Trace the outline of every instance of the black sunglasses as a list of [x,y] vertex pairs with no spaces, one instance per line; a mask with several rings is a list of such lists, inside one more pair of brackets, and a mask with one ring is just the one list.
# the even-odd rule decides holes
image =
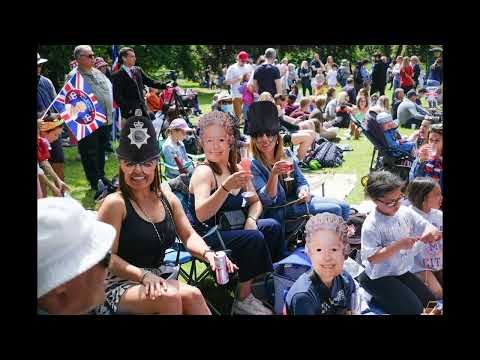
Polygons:
[[99,262],[103,267],[108,268],[110,264],[111,258],[111,254],[112,256],[111,250],[109,250],[103,259]]

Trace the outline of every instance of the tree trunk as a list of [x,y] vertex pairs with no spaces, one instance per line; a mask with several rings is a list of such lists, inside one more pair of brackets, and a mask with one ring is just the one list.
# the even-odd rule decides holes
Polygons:
[[403,45],[398,45],[398,46],[394,60],[395,59],[401,54],[403,49]]

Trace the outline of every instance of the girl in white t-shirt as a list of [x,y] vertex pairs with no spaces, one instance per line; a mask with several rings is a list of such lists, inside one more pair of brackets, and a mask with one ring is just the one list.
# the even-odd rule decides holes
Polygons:
[[[437,182],[429,177],[417,177],[408,185],[408,198],[411,204],[410,207],[425,219],[441,231],[443,231],[443,212],[439,209],[443,200],[441,189]],[[412,272],[420,278],[433,293],[437,299],[443,299],[443,281],[442,277],[443,261],[443,239],[431,244],[425,244],[422,249],[415,257]]]
[[376,304],[388,314],[421,314],[429,302],[435,300],[435,296],[430,290],[412,271],[415,256],[421,251],[425,243],[431,244],[442,239],[442,233],[411,208],[400,204],[404,197],[401,191],[404,185],[403,181],[396,175],[386,171],[379,171],[369,174],[366,188],[366,192],[376,205],[376,209],[368,215],[363,224],[361,235],[361,257],[365,270],[359,277],[360,283],[373,297]]

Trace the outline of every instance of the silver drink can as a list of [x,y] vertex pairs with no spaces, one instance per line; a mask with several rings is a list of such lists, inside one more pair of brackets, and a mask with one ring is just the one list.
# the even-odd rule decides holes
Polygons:
[[216,268],[216,280],[218,284],[223,285],[228,283],[229,281],[229,276],[227,270],[226,257],[226,253],[222,251],[220,251],[215,253],[214,259]]

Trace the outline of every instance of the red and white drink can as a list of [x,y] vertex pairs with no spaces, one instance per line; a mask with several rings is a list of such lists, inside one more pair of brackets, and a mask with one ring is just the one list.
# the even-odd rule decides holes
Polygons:
[[216,280],[218,284],[223,285],[228,283],[229,281],[229,276],[227,270],[226,257],[226,253],[222,251],[220,251],[215,253],[214,259],[216,268]]

